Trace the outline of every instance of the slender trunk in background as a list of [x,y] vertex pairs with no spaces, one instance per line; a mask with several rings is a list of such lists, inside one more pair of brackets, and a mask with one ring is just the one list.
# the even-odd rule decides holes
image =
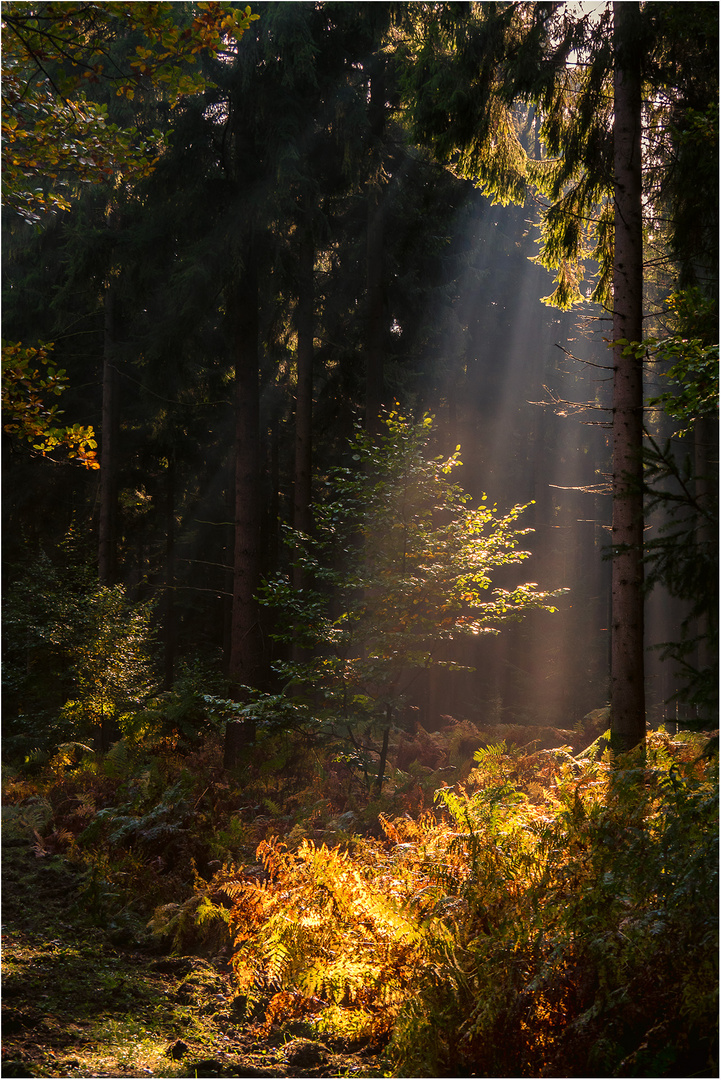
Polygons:
[[166,475],[166,582],[163,604],[164,679],[164,689],[169,691],[173,687],[177,632],[175,617],[175,461],[171,450]]
[[[258,309],[259,300],[256,255],[253,245],[248,244],[244,253],[245,261],[242,272],[235,278],[228,294],[228,308],[232,322],[235,369],[234,403],[235,413],[235,490],[233,588],[229,674],[238,698],[242,699],[241,686],[259,684],[262,662],[262,645],[256,597],[259,581],[260,543],[259,466],[259,392],[258,347],[259,330]],[[250,720],[228,723],[226,727],[224,765],[231,769],[237,762],[240,751],[254,740],[256,722]]]
[[[295,423],[295,450],[293,504],[293,527],[305,533],[310,533],[312,528],[312,434],[314,335],[314,280],[315,248],[309,226],[302,239],[299,254],[299,277],[296,316],[297,348],[297,381]],[[301,591],[307,587],[307,575],[300,566],[292,565],[292,585],[295,590]],[[307,653],[294,641],[291,650],[291,658],[297,662],[307,659]]]
[[101,422],[99,539],[98,555],[100,584],[106,586],[114,584],[116,565],[118,434],[118,382],[115,345],[117,330],[116,299],[114,287],[110,281],[106,284],[104,296],[104,329]]
[[377,183],[372,183],[368,195],[367,244],[366,261],[367,287],[366,358],[366,428],[373,436],[380,431],[379,420],[383,399],[384,377],[384,309],[383,286],[383,216],[382,193]]
[[[117,528],[118,417],[118,376],[116,350],[117,326],[117,302],[113,283],[109,280],[105,285],[101,425],[99,536],[98,561],[98,577],[100,586],[114,585],[116,574]],[[108,752],[113,741],[119,737],[120,732],[110,710],[110,704],[105,693],[101,694],[99,731],[95,741],[96,748],[102,753]]]
[[378,774],[375,785],[377,796],[381,796],[387,760],[390,730],[392,723],[393,714],[392,705],[386,704],[386,723],[383,730],[382,745],[379,762],[378,770]]
[[[295,456],[293,522],[295,528],[307,533],[311,531],[312,519],[311,511],[312,495],[311,483],[312,473],[312,415],[313,393],[314,325],[314,293],[313,280],[315,253],[312,237],[307,232],[301,243],[296,321],[297,343],[297,385],[295,419]],[[300,587],[294,575],[294,586]]]
[[281,467],[280,454],[280,421],[277,404],[274,404],[271,413],[269,428],[269,444],[267,452],[270,484],[270,495],[266,513],[262,549],[265,561],[264,565],[273,568],[278,567],[280,555],[279,532],[281,514],[280,507],[280,471]]
[[640,57],[633,39],[639,3],[615,2],[613,6],[615,59],[614,82],[614,164],[615,240],[613,291],[613,471],[611,697],[611,737],[613,750],[622,754],[645,740],[642,445],[643,435],[643,379],[642,358],[626,354],[619,341],[642,342],[643,233],[642,224],[641,99]]
[[384,222],[384,191],[380,155],[380,144],[386,119],[385,96],[385,81],[382,71],[376,71],[371,78],[369,100],[369,122],[371,146],[371,162],[367,185],[366,282],[366,316],[365,339],[366,365],[366,431],[375,436],[380,430],[380,414],[384,396],[384,357],[385,335],[383,272]]
[[[712,510],[714,494],[718,491],[718,428],[715,421],[706,417],[697,420],[694,429],[694,453],[695,497],[698,508],[696,534],[696,544],[703,555],[717,544],[717,531],[714,527]],[[718,630],[718,607],[711,602],[707,613],[698,617],[696,629],[698,644],[696,662],[699,675],[714,669],[718,670],[717,638]]]

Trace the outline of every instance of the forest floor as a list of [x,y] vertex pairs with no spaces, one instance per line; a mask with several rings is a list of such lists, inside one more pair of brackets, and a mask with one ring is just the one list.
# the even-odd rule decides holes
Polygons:
[[59,856],[38,858],[30,847],[13,840],[3,844],[2,891],[2,1077],[383,1077],[382,1058],[368,1046],[330,1045],[285,1031],[268,1031],[234,1013],[234,992],[228,968],[194,956],[162,955],[140,936],[110,934],[78,901],[77,873]]

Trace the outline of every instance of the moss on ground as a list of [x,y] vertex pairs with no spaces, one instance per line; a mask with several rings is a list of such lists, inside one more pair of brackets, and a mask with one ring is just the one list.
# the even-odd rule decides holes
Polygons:
[[2,1002],[3,1016],[2,1073],[3,1077],[57,1077],[368,1076],[384,1075],[373,1056],[338,1054],[326,1045],[296,1038],[291,1032],[278,1030],[265,1037],[253,1023],[238,1017],[230,975],[223,963],[191,956],[160,955],[141,924],[129,919],[104,927],[77,875],[60,856],[38,858],[27,842],[9,830],[3,849],[2,904],[3,970]]

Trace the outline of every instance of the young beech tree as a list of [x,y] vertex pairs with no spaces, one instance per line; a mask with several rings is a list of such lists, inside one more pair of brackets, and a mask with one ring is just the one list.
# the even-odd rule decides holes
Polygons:
[[[167,142],[168,134],[155,129],[148,138],[134,122],[124,129],[109,121],[107,105],[93,99],[92,87],[102,83],[127,100],[163,88],[169,104],[174,107],[183,95],[198,93],[207,83],[197,61],[199,54],[221,52],[230,40],[238,40],[258,16],[224,3],[199,3],[191,6],[169,3],[41,3],[7,2],[2,5],[3,155],[3,204],[30,222],[40,222],[47,211],[68,210],[77,193],[77,183],[134,182],[151,171]],[[138,40],[128,59],[122,61],[113,51],[114,42],[133,34]]]
[[549,600],[556,594],[540,591],[534,582],[507,588],[493,587],[492,575],[499,568],[522,563],[531,553],[519,549],[519,539],[533,530],[517,527],[523,505],[501,514],[484,500],[477,508],[450,476],[460,464],[460,447],[448,458],[428,456],[433,424],[429,414],[416,424],[395,411],[384,414],[381,434],[375,438],[359,428],[350,443],[351,466],[335,468],[325,481],[325,495],[314,504],[314,535],[289,531],[289,540],[308,586],[296,591],[289,576],[279,575],[265,583],[261,601],[276,612],[276,640],[301,645],[309,651],[307,660],[277,664],[277,671],[287,680],[284,695],[303,699],[316,719],[329,718],[336,730],[346,730],[355,744],[363,724],[381,724],[384,731],[378,785],[382,782],[388,731],[395,714],[419,674],[433,666],[461,667],[438,656],[444,644],[468,635],[497,634],[505,622],[517,619],[532,607],[555,611]]

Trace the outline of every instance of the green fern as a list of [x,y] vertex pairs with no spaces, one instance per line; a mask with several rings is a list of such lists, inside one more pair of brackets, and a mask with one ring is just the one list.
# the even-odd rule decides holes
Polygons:
[[200,927],[209,924],[223,924],[226,928],[229,923],[229,911],[222,906],[214,904],[208,897],[202,897],[195,911],[195,926]]

